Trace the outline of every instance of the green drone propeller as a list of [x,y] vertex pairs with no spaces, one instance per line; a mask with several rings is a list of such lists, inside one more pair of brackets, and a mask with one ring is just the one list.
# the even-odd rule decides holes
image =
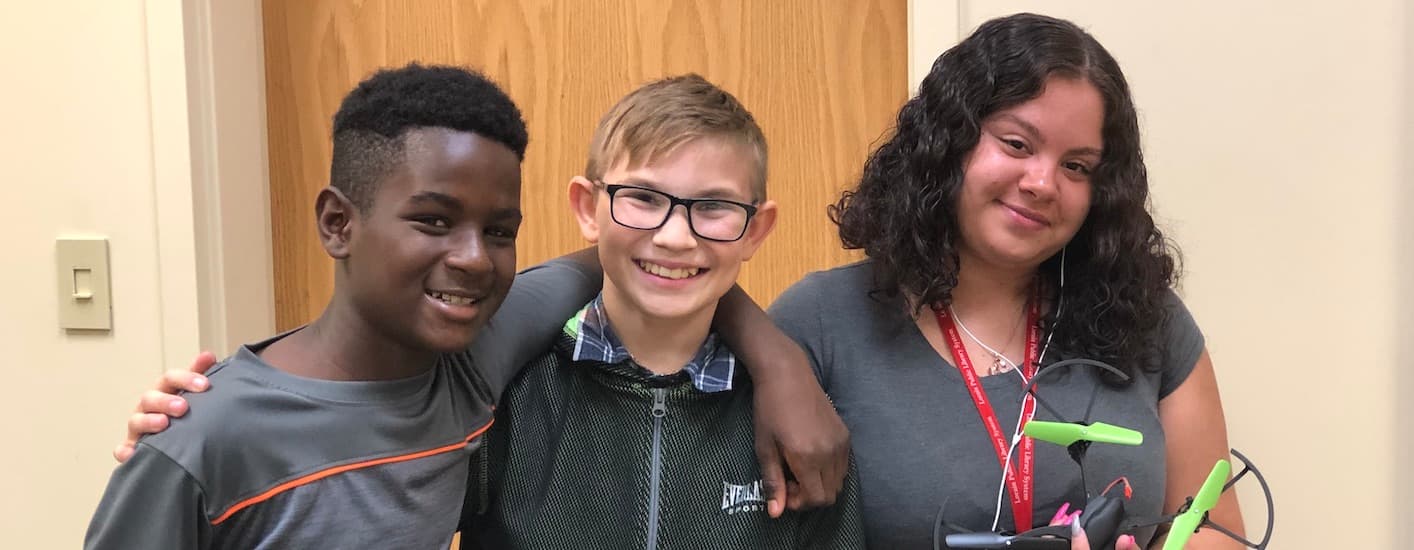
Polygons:
[[1133,446],[1141,445],[1143,441],[1143,433],[1134,430],[1101,422],[1096,422],[1088,425],[1079,423],[1040,421],[1032,420],[1025,425],[1023,433],[1032,438],[1067,447],[1079,441],[1084,441]]
[[1177,516],[1172,522],[1169,536],[1164,545],[1162,550],[1181,550],[1205,519],[1207,512],[1215,506],[1224,489],[1231,470],[1230,461],[1220,458],[1186,510]]

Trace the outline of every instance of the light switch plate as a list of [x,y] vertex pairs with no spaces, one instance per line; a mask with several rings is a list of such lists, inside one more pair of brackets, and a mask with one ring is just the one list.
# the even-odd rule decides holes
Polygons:
[[107,239],[58,239],[56,247],[59,316],[60,328],[83,330],[111,330],[112,325],[108,246]]

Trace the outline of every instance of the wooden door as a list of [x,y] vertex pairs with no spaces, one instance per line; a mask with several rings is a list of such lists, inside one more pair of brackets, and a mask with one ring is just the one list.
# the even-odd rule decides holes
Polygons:
[[860,254],[842,250],[824,208],[857,178],[870,146],[891,127],[893,115],[906,98],[907,0],[269,0],[263,6],[277,327],[286,331],[320,314],[333,289],[332,263],[319,246],[313,223],[313,199],[329,178],[331,118],[344,94],[375,69],[414,61],[462,65],[478,69],[501,84],[522,109],[532,136],[524,165],[523,206],[526,221],[517,247],[522,267],[586,246],[569,213],[565,190],[568,179],[582,171],[591,133],[600,116],[620,97],[648,80],[695,71],[736,95],[757,116],[771,148],[769,194],[782,205],[777,229],[739,277],[741,285],[764,305],[806,273],[855,260]]

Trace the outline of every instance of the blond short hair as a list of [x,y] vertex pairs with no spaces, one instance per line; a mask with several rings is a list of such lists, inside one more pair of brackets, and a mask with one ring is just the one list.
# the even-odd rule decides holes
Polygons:
[[751,184],[754,201],[764,201],[766,193],[767,148],[763,133],[751,114],[734,96],[695,73],[650,82],[630,93],[613,106],[599,122],[591,142],[585,176],[598,182],[612,165],[626,159],[629,168],[645,165],[687,143],[702,138],[720,139],[746,147],[753,152],[757,166]]

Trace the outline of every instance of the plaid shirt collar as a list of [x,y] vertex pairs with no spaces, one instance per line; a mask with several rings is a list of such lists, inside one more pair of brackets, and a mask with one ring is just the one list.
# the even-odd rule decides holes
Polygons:
[[[565,323],[564,331],[574,342],[572,357],[574,361],[596,361],[608,364],[619,364],[633,360],[631,355],[615,334],[603,309],[602,293]],[[737,362],[734,354],[721,343],[715,333],[709,333],[701,348],[683,369],[691,376],[694,387],[705,394],[731,390]]]

